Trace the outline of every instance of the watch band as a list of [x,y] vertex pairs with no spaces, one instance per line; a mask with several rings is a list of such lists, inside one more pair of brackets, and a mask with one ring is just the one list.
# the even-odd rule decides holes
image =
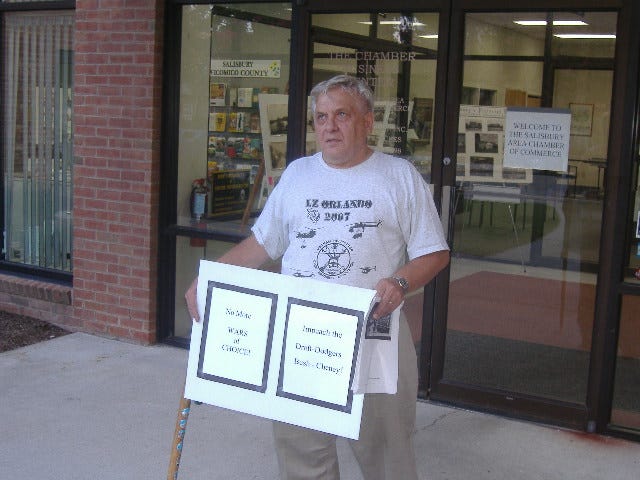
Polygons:
[[390,278],[394,279],[402,289],[405,294],[407,293],[409,289],[409,285],[408,281],[405,278],[401,277],[397,277],[395,276]]

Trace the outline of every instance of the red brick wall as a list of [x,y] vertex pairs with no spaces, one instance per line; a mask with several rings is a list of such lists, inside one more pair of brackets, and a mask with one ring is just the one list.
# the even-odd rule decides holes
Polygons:
[[161,95],[163,10],[163,0],[77,0],[74,54],[74,169],[73,325],[75,329],[146,344],[156,342],[157,226],[159,192]]
[[0,274],[0,310],[30,317],[58,325],[72,326],[72,313],[71,301],[72,293],[70,287],[50,282],[30,279],[10,275]]

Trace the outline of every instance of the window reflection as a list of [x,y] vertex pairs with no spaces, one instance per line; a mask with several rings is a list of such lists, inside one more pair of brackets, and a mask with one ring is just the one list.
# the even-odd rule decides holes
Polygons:
[[[187,290],[201,258],[216,258],[233,244],[210,241],[196,237],[211,233],[237,239],[245,235],[254,215],[263,205],[285,164],[289,66],[291,5],[284,3],[189,5],[183,7],[180,76],[180,101],[176,224],[194,238],[178,237],[176,244],[176,296]],[[188,334],[191,322],[180,298],[176,298],[174,333],[179,336]]]

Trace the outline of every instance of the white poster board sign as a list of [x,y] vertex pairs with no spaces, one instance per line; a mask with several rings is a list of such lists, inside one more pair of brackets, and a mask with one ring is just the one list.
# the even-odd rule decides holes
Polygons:
[[[201,261],[197,292],[201,321],[193,324],[185,390],[185,398],[318,430],[344,437],[358,439],[363,395],[354,393],[351,387],[360,367],[359,347],[366,334],[367,318],[377,292],[372,290],[337,285],[306,278],[300,278],[206,261]],[[367,358],[367,365],[375,362]]]
[[508,167],[521,168],[526,168],[567,172],[570,138],[571,116],[569,109],[507,107],[505,123],[504,156],[504,165]]

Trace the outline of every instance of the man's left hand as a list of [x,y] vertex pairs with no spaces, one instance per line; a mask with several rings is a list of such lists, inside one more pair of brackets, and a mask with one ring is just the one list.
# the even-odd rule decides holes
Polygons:
[[373,317],[377,319],[381,318],[393,312],[404,300],[404,290],[394,278],[383,278],[377,283],[375,288],[377,292],[378,304],[373,313]]

